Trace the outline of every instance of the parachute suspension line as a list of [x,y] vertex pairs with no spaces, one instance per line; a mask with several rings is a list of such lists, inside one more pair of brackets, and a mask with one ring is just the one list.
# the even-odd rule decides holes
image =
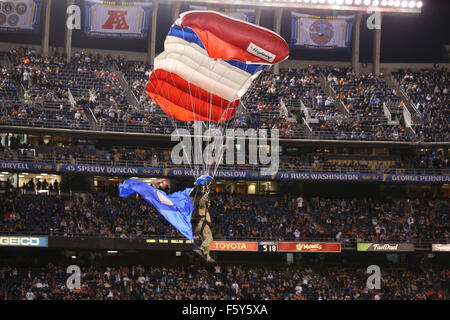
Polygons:
[[[193,165],[196,172],[198,172],[199,168],[203,164],[198,164],[196,161],[195,147],[196,139],[195,135],[196,135],[195,129],[196,125],[199,121],[201,121],[200,115],[199,115],[197,120],[196,118],[197,116],[195,112],[195,101],[193,98],[191,84],[188,80],[188,85],[189,95],[191,102],[191,110],[194,117],[193,124],[194,125],[193,132],[194,144],[194,148],[191,148],[191,152],[190,154],[191,160],[193,156],[194,157],[193,161]],[[195,176],[194,176],[194,181],[199,177]],[[191,138],[190,143],[193,142]],[[191,131],[189,127],[189,132],[191,132]],[[192,154],[194,151],[194,155]]]
[[[213,173],[213,178],[215,176],[220,165],[223,159],[223,157],[226,151],[227,145],[227,138],[228,136],[226,135],[228,128],[229,130],[228,125],[230,122],[234,123],[231,129],[235,129],[237,125],[238,121],[240,117],[241,110],[238,110],[242,108],[238,108],[234,116],[229,119],[227,119],[223,130],[223,139],[225,139],[225,141],[222,140],[220,148],[220,157],[217,162],[216,160],[215,163]],[[229,107],[226,108],[229,109]],[[232,120],[230,119],[233,118]]]
[[[227,147],[227,129],[234,129],[238,126],[240,118],[241,118],[246,108],[241,99],[240,99],[239,103],[232,117],[227,118],[226,120],[222,122],[222,125],[217,127],[213,139],[215,139],[218,133],[222,133],[222,139],[220,147],[220,155],[218,159],[216,154],[214,154],[214,168],[212,176],[215,176],[220,165],[223,159],[223,156]],[[223,112],[221,116],[225,114],[226,115],[228,111],[232,109],[231,104],[236,100],[231,100],[228,104]],[[216,150],[217,145],[215,145],[213,150],[217,151]],[[252,82],[249,87],[254,85],[254,82]],[[245,71],[248,71],[248,64]],[[229,125],[230,123],[234,124],[230,127]],[[209,167],[207,167],[207,171],[209,172]],[[226,71],[225,69],[222,78]]]
[[[223,116],[224,112],[221,111],[221,113],[218,124],[217,125],[212,123],[212,121],[209,121],[208,126],[208,130],[209,134],[211,131],[211,127],[213,127],[213,135],[211,139],[210,143],[215,143],[216,136],[218,135],[221,127],[220,121],[222,116]],[[215,92],[215,88],[216,84],[218,82],[217,80],[212,83],[211,90],[210,89],[211,94],[209,96],[210,100],[209,102],[210,106],[208,114],[208,118],[212,120],[213,106],[213,96],[212,92]],[[216,150],[216,146],[214,145],[214,156],[210,159],[204,159],[205,163],[206,171],[206,173],[210,175],[211,164],[209,162],[211,161],[213,165],[215,163],[216,153],[215,155]],[[220,63],[220,59],[214,59],[213,68],[213,69],[217,69],[217,65]],[[225,69],[221,76],[222,79],[226,71]],[[221,103],[221,108],[223,107],[222,104],[222,100]],[[214,174],[212,174],[212,177],[214,177]],[[209,156],[209,152],[207,155]]]
[[[182,136],[180,134],[180,141],[182,148],[183,156],[183,160],[181,161],[185,162],[185,160],[188,164],[190,169],[192,170],[191,156],[190,154],[189,158],[186,150],[186,146],[184,145]],[[176,131],[179,133],[178,129],[177,119],[169,115],[168,117]],[[156,72],[154,72],[155,70],[152,71],[156,74],[155,75],[157,80],[160,80]],[[154,89],[156,91],[157,91],[155,86],[149,81],[148,81]],[[170,90],[168,90],[167,89],[169,101],[170,99]],[[175,82],[173,78],[173,76],[171,76],[173,84]]]
[[[206,163],[206,172],[210,175],[211,165],[216,165],[216,147],[215,143],[217,135],[219,135],[223,129],[225,125],[221,121],[222,116],[226,113],[231,102],[228,102],[228,104],[224,111],[222,111],[223,105],[222,106],[223,101],[221,101],[221,112],[219,120],[217,123],[209,121],[209,132],[211,132],[211,128],[212,126],[213,135],[211,138],[212,141],[209,143],[213,143],[214,156],[210,157],[213,159],[205,159],[205,161],[209,161]],[[213,94],[210,94],[210,100],[209,119],[212,119],[213,107]],[[218,64],[220,64],[221,59],[214,59],[214,64],[213,69],[216,70]],[[215,87],[219,81],[216,80],[211,88],[210,92],[214,92]],[[224,69],[219,79],[223,79],[225,74],[227,70]],[[211,174],[214,178],[215,173]],[[212,163],[208,163],[210,161]]]
[[[255,81],[253,81],[249,87],[246,93],[239,102],[239,104],[236,110],[234,115],[229,119],[226,122],[225,127],[228,128],[228,124],[231,119],[232,117],[232,122],[233,124],[230,128],[234,130],[239,125],[239,121],[240,119],[244,114],[247,109],[244,100],[246,101],[248,98],[248,93],[252,90],[255,85]],[[215,165],[214,169],[213,176],[214,177],[220,164],[222,161],[225,150],[228,146],[226,144],[227,140],[226,139],[227,137],[225,132],[224,137],[225,135],[225,145],[226,146],[222,147],[222,152],[219,160]]]

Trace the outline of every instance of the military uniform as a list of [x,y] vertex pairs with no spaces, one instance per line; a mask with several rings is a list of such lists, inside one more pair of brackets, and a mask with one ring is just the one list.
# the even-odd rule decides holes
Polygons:
[[211,218],[208,209],[208,193],[204,193],[200,199],[195,195],[194,198],[194,210],[198,215],[199,221],[195,230],[195,233],[200,235],[202,242],[200,249],[205,257],[206,257],[208,262],[215,262],[210,256],[210,245],[213,241],[213,237],[211,227]]

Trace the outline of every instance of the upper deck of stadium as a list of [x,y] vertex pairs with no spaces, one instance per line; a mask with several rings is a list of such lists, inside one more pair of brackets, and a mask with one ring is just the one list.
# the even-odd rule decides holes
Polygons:
[[[289,29],[291,11],[313,14],[354,15],[351,51],[328,50],[325,54],[291,47],[291,58],[260,75],[243,99],[247,111],[241,118],[239,128],[279,129],[281,141],[302,143],[327,141],[331,143],[370,142],[376,144],[448,145],[449,139],[449,91],[448,63],[436,63],[435,56],[420,60],[431,62],[411,63],[418,54],[410,50],[403,63],[383,62],[382,56],[392,57],[386,61],[402,61],[403,50],[392,54],[392,40],[381,40],[381,32],[395,32],[395,18],[421,16],[421,7],[406,4],[379,6],[383,20],[382,29],[368,30],[366,26],[369,5],[338,7],[299,5],[294,8],[290,5],[270,7],[248,5],[247,9],[253,10],[255,23],[272,29],[287,39],[291,35]],[[71,134],[89,136],[111,136],[152,137],[167,140],[174,129],[173,121],[145,94],[145,84],[151,71],[153,58],[163,50],[163,42],[168,28],[180,12],[197,8],[189,4],[176,1],[165,3],[152,2],[149,26],[142,39],[92,38],[86,34],[87,25],[74,30],[67,29],[62,33],[66,7],[72,4],[78,5],[84,18],[89,1],[49,1],[43,1],[39,29],[33,34],[21,34],[20,41],[13,33],[2,32],[0,47],[0,127],[1,132]],[[185,126],[191,129],[191,123],[177,123],[178,127]]]

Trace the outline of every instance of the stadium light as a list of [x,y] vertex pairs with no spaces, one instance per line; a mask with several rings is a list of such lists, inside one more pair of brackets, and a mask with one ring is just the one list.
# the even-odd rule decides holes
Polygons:
[[[413,0],[202,0],[201,2],[205,4],[217,5],[222,4],[229,4],[235,6],[245,5],[246,6],[256,6],[268,8],[283,8],[308,9],[331,10],[360,11],[365,11],[370,8],[377,8],[377,11],[394,13],[398,12],[403,14],[407,13],[414,14],[420,13],[423,5],[423,1]],[[175,2],[185,2],[185,0],[171,0]]]

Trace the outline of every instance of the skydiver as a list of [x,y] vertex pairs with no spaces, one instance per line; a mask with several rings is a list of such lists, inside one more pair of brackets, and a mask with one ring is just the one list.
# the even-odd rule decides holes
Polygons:
[[190,194],[190,196],[193,202],[194,210],[194,214],[199,216],[199,220],[197,226],[194,232],[199,235],[202,241],[200,247],[196,247],[194,251],[199,254],[206,259],[206,261],[211,263],[215,262],[213,258],[211,258],[210,253],[210,245],[213,241],[213,237],[211,227],[211,219],[208,208],[209,208],[209,203],[208,199],[209,193],[209,188],[212,181],[212,177],[208,176],[201,176],[195,183],[193,189]]

